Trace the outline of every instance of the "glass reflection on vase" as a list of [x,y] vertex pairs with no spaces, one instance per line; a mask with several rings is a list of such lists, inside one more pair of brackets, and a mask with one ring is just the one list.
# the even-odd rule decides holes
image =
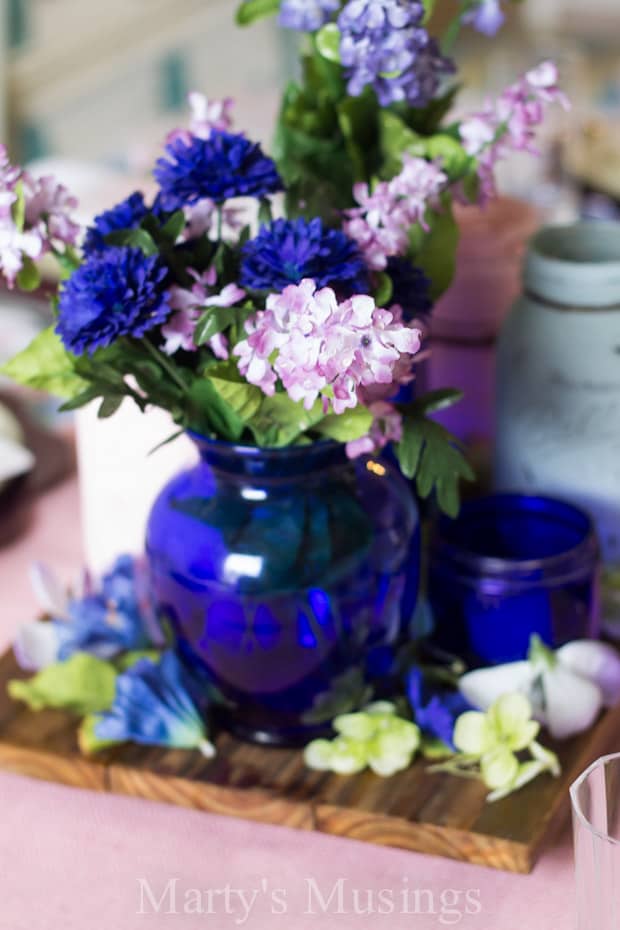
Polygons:
[[205,674],[222,697],[220,712],[224,725],[243,737],[263,742],[292,744],[304,742],[323,731],[334,714],[363,699],[370,677],[382,670],[415,606],[419,568],[418,511],[403,478],[388,463],[365,458],[349,463],[341,446],[332,442],[275,450],[235,446],[193,436],[201,456],[196,467],[177,476],[164,488],[153,507],[147,531],[147,550],[152,590],[161,613],[171,623],[180,653],[196,670]]

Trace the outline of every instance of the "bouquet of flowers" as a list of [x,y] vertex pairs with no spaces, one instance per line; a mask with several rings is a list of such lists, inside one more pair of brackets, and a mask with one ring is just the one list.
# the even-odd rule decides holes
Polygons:
[[[493,195],[493,164],[510,148],[529,148],[545,103],[558,98],[555,67],[548,62],[526,75],[495,104],[461,122],[442,125],[456,92],[444,84],[455,68],[424,29],[429,5],[401,0],[281,0],[249,0],[238,10],[241,23],[278,10],[283,26],[307,30],[310,38],[302,85],[291,84],[286,92],[276,138],[276,161],[232,127],[231,101],[215,102],[193,93],[191,125],[170,133],[153,173],[159,190],[150,203],[139,191],[96,218],[89,228],[81,231],[71,216],[76,200],[52,178],[37,179],[10,163],[5,149],[0,150],[0,270],[10,285],[32,290],[40,284],[36,261],[47,252],[57,259],[61,281],[53,298],[54,323],[3,370],[16,381],[60,395],[69,410],[100,399],[100,416],[108,417],[129,397],[143,410],[152,404],[168,410],[178,427],[226,441],[274,448],[329,438],[346,444],[349,456],[378,452],[391,443],[404,474],[416,478],[419,493],[426,498],[435,489],[439,503],[449,514],[457,512],[459,479],[471,475],[458,442],[428,415],[459,396],[450,390],[411,399],[415,357],[420,348],[424,315],[448,281],[458,235],[450,207],[454,197],[475,201]],[[490,0],[468,5],[464,17],[478,22]],[[276,196],[285,191],[285,214],[274,219]]]

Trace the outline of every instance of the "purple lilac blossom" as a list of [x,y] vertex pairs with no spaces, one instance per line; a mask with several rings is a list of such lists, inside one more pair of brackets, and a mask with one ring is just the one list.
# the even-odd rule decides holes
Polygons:
[[424,5],[416,0],[349,0],[337,20],[341,34],[340,54],[348,82],[348,91],[353,96],[358,96],[369,86],[374,89],[382,107],[402,100],[415,107],[425,107],[436,95],[443,77],[454,72],[454,63],[441,55],[438,45],[422,25],[424,17]]
[[383,271],[387,266],[389,258],[405,254],[409,247],[409,233],[412,226],[418,223],[426,230],[425,213],[427,208],[435,205],[441,192],[447,186],[448,178],[436,164],[404,153],[402,171],[390,181],[379,182],[371,193],[368,184],[357,183],[352,191],[359,206],[345,212],[344,232],[357,242],[368,265],[372,270]]
[[569,105],[567,99],[558,86],[558,73],[556,65],[550,61],[545,61],[524,75],[504,91],[495,103],[488,102],[483,110],[462,120],[459,129],[463,145],[468,154],[477,158],[480,183],[480,199],[483,203],[496,194],[495,169],[497,162],[512,153],[520,151],[538,154],[534,145],[535,131],[544,119],[545,105],[557,102],[567,109]]
[[479,32],[488,36],[494,36],[499,30],[503,24],[505,19],[499,0],[482,0],[475,7],[467,12],[463,17],[463,22],[470,25]]
[[125,247],[109,247],[102,252],[89,256],[63,286],[60,293],[56,331],[67,349],[77,355],[87,352],[91,354],[98,348],[106,347],[123,335],[139,337],[165,321],[171,312],[165,289],[166,269],[156,256],[146,257],[140,249]]
[[[212,293],[212,289],[216,283],[217,277],[214,267],[201,275],[193,269],[187,269],[195,282],[190,290],[173,284],[169,291],[169,303],[174,313],[162,328],[162,334],[165,340],[162,350],[169,356],[180,350],[187,351],[195,351],[194,332],[199,319],[208,307],[231,307],[245,297],[246,292],[233,283],[227,285],[218,293]],[[222,333],[217,333],[208,343],[215,356],[223,361],[229,358],[228,341]]]
[[[80,228],[71,217],[71,211],[77,206],[77,202],[64,187],[50,177],[34,179],[21,168],[11,165],[5,145],[0,145],[0,273],[11,288],[24,265],[25,260],[36,260],[50,250],[76,243]],[[18,184],[22,184],[25,210],[24,224],[18,227],[12,212],[18,198]]]
[[279,378],[290,398],[310,409],[320,397],[325,411],[331,409],[338,414],[358,405],[358,388],[375,383],[392,384],[394,377],[394,369],[403,355],[412,356],[419,350],[420,332],[403,324],[395,313],[376,306],[372,297],[359,294],[339,304],[333,289],[317,289],[314,281],[305,278],[299,285],[290,285],[282,293],[268,296],[265,311],[260,311],[245,324],[247,338],[236,345],[233,353],[239,357],[239,369],[249,382],[258,385],[267,395],[273,395]]
[[311,32],[319,30],[330,18],[331,14],[340,9],[340,0],[282,0],[279,17],[279,23],[282,27],[295,30]]
[[261,198],[282,190],[283,185],[273,160],[263,154],[260,145],[251,142],[242,135],[213,130],[207,140],[192,136],[189,142],[183,138],[177,138],[166,145],[167,158],[159,158],[153,174],[161,189],[160,197],[164,209],[174,211],[208,198],[219,204],[234,197],[248,196]]
[[313,279],[317,287],[332,286],[338,293],[348,296],[354,293],[368,293],[370,287],[367,269],[357,244],[342,231],[326,228],[319,217],[309,220],[299,218],[295,220],[278,219],[269,226],[263,226],[256,237],[243,247],[240,282],[243,286],[252,290],[279,292],[290,284],[298,284],[305,278]]

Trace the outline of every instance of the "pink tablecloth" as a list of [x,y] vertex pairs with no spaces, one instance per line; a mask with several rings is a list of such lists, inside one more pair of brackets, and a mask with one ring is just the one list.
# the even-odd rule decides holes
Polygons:
[[[569,837],[548,850],[532,876],[515,876],[434,858],[306,833],[246,823],[146,802],[82,792],[14,776],[0,775],[0,930],[142,930],[146,928],[235,928],[331,928],[384,927],[393,930],[457,926],[470,930],[564,930],[572,927],[572,865]],[[0,551],[0,639],[7,643],[20,620],[31,616],[34,606],[26,578],[28,562],[35,557],[47,560],[69,579],[79,557],[79,518],[76,486],[68,485],[45,498],[29,536],[11,550]]]

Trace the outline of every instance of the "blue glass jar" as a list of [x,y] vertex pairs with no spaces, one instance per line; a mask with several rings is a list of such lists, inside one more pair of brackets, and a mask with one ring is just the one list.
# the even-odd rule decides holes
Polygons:
[[371,665],[400,640],[402,629],[402,603],[415,603],[419,556],[418,513],[407,484],[390,464],[369,459],[347,461],[343,447],[331,442],[281,449],[242,447],[192,436],[201,454],[198,465],[174,478],[161,492],[151,512],[147,532],[147,552],[151,584],[156,603],[173,628],[181,654],[197,669],[205,672],[224,698],[223,724],[245,739],[283,744],[302,743],[325,730],[327,722],[363,685]]
[[519,660],[526,656],[531,635],[536,633],[550,646],[557,647],[573,639],[596,636],[598,632],[597,594],[599,549],[593,525],[588,515],[570,504],[551,498],[513,494],[497,494],[465,503],[457,520],[441,519],[431,551],[429,594],[436,625],[433,638],[434,645],[473,664],[493,664]]

